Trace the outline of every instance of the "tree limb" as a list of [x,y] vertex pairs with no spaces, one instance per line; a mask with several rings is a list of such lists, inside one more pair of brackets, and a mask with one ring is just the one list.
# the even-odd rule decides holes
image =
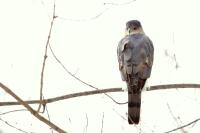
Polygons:
[[[42,102],[44,104],[55,102],[62,100],[63,100],[71,98],[79,97],[84,96],[96,94],[99,94],[111,92],[117,92],[121,91],[122,93],[122,89],[120,88],[112,88],[108,89],[98,90],[89,91],[74,93],[60,96],[52,98],[47,99],[43,99]],[[22,105],[18,102],[0,102],[0,106],[4,106],[17,105]],[[40,102],[40,100],[30,100],[28,101],[24,101],[28,104],[39,104]]]
[[[55,102],[62,100],[65,100],[66,99],[78,97],[91,95],[98,94],[106,93],[117,92],[123,92],[122,88],[109,88],[107,89],[103,89],[88,91],[75,93],[69,94],[64,95],[52,98],[44,99],[42,101],[43,105],[44,104]],[[183,88],[200,88],[200,84],[168,84],[164,85],[155,85],[150,87],[147,91],[158,90],[162,89],[166,89]],[[20,105],[20,103],[18,102],[0,102],[0,106],[5,106],[16,105]],[[24,101],[28,104],[36,104],[40,103],[40,100],[27,100],[29,101]]]
[[200,88],[200,84],[186,84],[182,83],[184,84],[172,84],[160,85],[156,85],[149,87],[151,88],[146,91],[158,90],[163,89],[167,89],[182,88]]

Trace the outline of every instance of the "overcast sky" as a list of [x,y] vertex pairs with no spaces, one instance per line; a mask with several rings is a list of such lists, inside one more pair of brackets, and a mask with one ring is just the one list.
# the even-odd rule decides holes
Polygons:
[[[124,35],[125,24],[128,20],[137,19],[141,21],[145,33],[150,37],[154,44],[155,52],[155,57],[152,74],[148,84],[151,85],[173,83],[199,83],[200,67],[199,56],[200,42],[199,35],[200,27],[199,4],[199,0],[138,0],[134,1],[124,0],[56,0],[56,15],[59,16],[55,20],[50,41],[50,43],[56,55],[62,62],[69,71],[88,83],[100,88],[122,87],[124,85],[119,74],[116,50],[119,41]],[[51,21],[53,8],[53,0],[0,0],[0,58],[1,62],[0,67],[0,81],[8,86],[18,95],[24,99],[39,99],[40,75],[45,47]],[[137,131],[137,128],[129,126],[126,121],[121,118],[120,115],[126,117],[127,105],[117,105],[104,95],[72,99],[55,103],[49,104],[48,108],[53,121],[67,131],[74,133],[82,132],[86,132],[85,125],[88,116],[88,127],[87,132],[94,132],[93,128],[100,133],[101,125],[102,117],[104,114],[104,132],[122,132],[127,133]],[[198,118],[200,110],[199,105],[198,90],[182,90],[180,91],[144,92],[140,128],[145,132],[163,132],[178,126],[169,112],[167,102],[173,109],[174,115],[182,117],[182,124]],[[85,85],[74,79],[63,70],[61,66],[57,63],[48,48],[48,55],[44,79],[44,97],[47,98],[93,89]],[[27,112],[24,111],[0,116],[4,120],[15,126],[28,132],[50,132],[47,126],[33,117]],[[6,125],[4,122],[0,121],[0,129],[5,133],[18,133],[19,131]],[[0,90],[0,101],[8,101],[15,100],[2,90]],[[113,94],[113,97],[119,101],[123,102],[127,100],[126,92],[122,93]],[[0,107],[0,113],[16,109],[21,109],[21,106],[13,106],[9,107]],[[195,131],[197,124],[190,132],[195,133]]]

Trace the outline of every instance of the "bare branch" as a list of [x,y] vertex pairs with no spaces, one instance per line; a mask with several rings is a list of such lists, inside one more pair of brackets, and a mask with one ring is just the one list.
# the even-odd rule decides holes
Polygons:
[[51,46],[51,44],[49,44],[49,47],[53,56],[55,59],[62,67],[68,74],[80,82],[92,88],[98,89],[98,88],[90,84],[89,84],[77,77],[67,69],[63,63],[58,59],[53,50]]
[[15,126],[14,126],[1,118],[0,117],[0,121],[4,122],[4,123],[10,127],[15,129],[19,131],[25,133],[29,133],[27,132],[26,131],[19,128]]
[[104,5],[109,5],[118,6],[122,6],[130,4],[133,2],[137,1],[135,0],[131,0],[123,3],[116,3],[112,2],[104,3]]
[[[52,30],[55,18],[56,18],[55,13],[55,2],[54,0],[53,13],[52,19],[51,23],[48,36],[45,48],[45,52],[43,61],[41,73],[40,84],[40,101],[44,100],[43,99],[43,86],[44,72],[45,68],[46,60],[48,56],[47,55],[47,50],[50,40]],[[40,103],[38,107],[38,113],[40,111],[41,105],[43,103]]]
[[60,128],[56,125],[49,121],[45,118],[42,116],[30,106],[25,102],[18,96],[13,92],[6,86],[0,82],[0,87],[10,95],[14,98],[22,105],[33,115],[41,121],[48,125],[48,126],[52,127],[52,128],[60,133],[67,133],[67,132]]
[[[92,95],[96,94],[100,94],[105,93],[103,94],[114,92],[123,92],[122,88],[109,88],[107,89],[102,89],[90,91],[81,92],[69,94],[56,97],[47,99],[43,99],[42,102],[44,104],[55,102],[62,100],[65,100],[66,99],[78,97]],[[200,84],[168,84],[166,85],[159,85],[151,86],[147,91],[157,90],[164,89],[185,88],[200,88]],[[17,105],[22,105],[18,102],[0,102],[0,106],[4,106]],[[40,100],[30,100],[28,101],[24,101],[28,104],[36,104],[40,103]],[[128,102],[124,102],[125,105]]]
[[189,123],[174,129],[169,131],[163,133],[170,133],[184,128],[191,125],[192,124],[193,124],[199,121],[200,119],[200,118],[199,118],[191,122],[189,122]]
[[0,117],[2,115],[5,115],[11,113],[22,111],[28,111],[25,109],[19,109],[17,110],[13,110],[2,113],[0,113]]
[[84,131],[84,133],[87,133],[88,125],[88,118],[87,113],[85,113],[86,119],[86,125]]
[[125,121],[128,121],[128,119],[126,118],[118,112],[113,108],[112,110],[120,117]]
[[[53,50],[50,44],[49,43],[49,47],[53,56],[55,59],[62,67],[67,73],[78,81],[90,87],[96,89],[94,90],[99,90],[99,88],[95,87],[95,86],[88,83],[84,81],[77,77],[68,70],[62,62],[58,59]],[[105,93],[103,94],[105,95],[109,98],[114,102],[117,104],[127,104],[125,103],[120,103],[116,101],[116,100],[109,95]]]
[[178,89],[183,88],[200,88],[200,84],[186,84],[182,83],[184,84],[173,84],[159,85],[155,85],[150,87],[147,91],[157,90],[164,89],[169,89],[180,88]]
[[165,56],[168,57],[175,62],[175,68],[178,69],[180,67],[178,62],[176,58],[176,54],[170,55],[168,52],[168,50],[165,50]]
[[[96,15],[86,18],[80,19],[76,19],[70,18],[60,17],[59,15],[59,19],[64,20],[70,21],[81,22],[89,21],[98,19],[100,17],[107,11],[111,8],[109,7],[104,8],[102,11],[101,10],[98,14],[97,12]],[[126,2],[120,3],[109,2],[103,3],[103,6],[109,5],[114,6],[122,6],[130,4],[135,1],[137,0],[131,0]]]
[[104,111],[102,117],[102,122],[101,133],[103,133],[103,129],[104,121]]
[[106,8],[102,10],[102,11],[91,17],[82,19],[76,19],[61,17],[59,15],[58,19],[70,21],[81,22],[89,21],[97,19],[103,15],[106,11],[108,11],[109,8]]
[[[49,122],[50,121],[51,121],[49,112],[46,104],[46,109],[45,107],[47,114]],[[53,133],[53,129],[51,128],[50,127],[51,133]]]
[[[111,92],[117,92],[121,91],[122,93],[122,89],[120,88],[111,88],[111,89],[95,90],[91,91],[87,91],[83,92],[75,93],[64,95],[57,97],[46,99],[42,100],[42,103],[45,104],[55,102],[62,100],[65,100],[66,99],[78,97],[91,95],[95,94],[99,94]],[[18,102],[0,102],[0,106],[4,106],[17,105],[22,105]],[[30,100],[28,101],[24,101],[28,104],[39,104],[40,102],[40,100]]]
[[[173,113],[169,104],[167,102],[167,106],[171,115],[176,123],[177,123],[178,126],[180,126],[180,125],[177,119]],[[185,128],[180,128],[181,132],[184,133],[188,133],[183,129]]]

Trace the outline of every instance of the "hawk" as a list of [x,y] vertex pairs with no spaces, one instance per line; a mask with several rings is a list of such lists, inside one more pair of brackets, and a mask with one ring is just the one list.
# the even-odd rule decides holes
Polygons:
[[154,49],[153,44],[149,37],[144,33],[141,23],[137,20],[131,20],[126,23],[126,34],[124,38],[122,38],[118,45],[117,49],[117,53],[119,65],[119,68],[121,75],[122,80],[126,82],[128,91],[128,123],[131,124],[138,124],[140,119],[141,96],[141,92],[145,84],[146,80],[150,77],[151,73],[154,55]]

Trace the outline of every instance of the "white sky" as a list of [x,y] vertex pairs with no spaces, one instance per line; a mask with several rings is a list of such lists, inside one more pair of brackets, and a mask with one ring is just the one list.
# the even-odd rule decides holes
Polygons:
[[[155,59],[151,78],[148,83],[151,85],[171,83],[199,83],[200,68],[199,55],[200,44],[199,33],[200,29],[199,0],[137,0],[129,4],[108,4],[104,5],[103,3],[122,3],[130,1],[118,0],[113,1],[107,0],[56,0],[56,14],[58,17],[55,21],[51,38],[51,45],[56,55],[71,72],[76,74],[76,76],[93,85],[100,88],[120,87],[123,86],[119,72],[116,51],[117,45],[119,41],[124,35],[125,22],[132,19],[137,19],[141,21],[145,32],[153,41],[155,49]],[[39,89],[40,75],[45,45],[49,29],[53,6],[53,1],[47,0],[0,0],[0,58],[1,62],[0,67],[0,81],[8,86],[18,95],[24,99],[39,99]],[[52,121],[71,133],[85,132],[86,113],[88,117],[88,133],[96,132],[100,132],[102,116],[104,111],[104,133],[117,132],[131,133],[137,131],[137,128],[128,125],[119,115],[126,117],[127,105],[116,105],[109,99],[102,95],[86,97],[72,99],[47,105],[48,107]],[[181,118],[182,124],[189,122],[199,117],[200,107],[199,109],[200,99],[198,98],[199,90],[187,89],[189,90],[183,90],[144,92],[142,98],[143,102],[141,116],[141,123],[138,127],[144,132],[153,132],[160,133],[169,130],[178,126],[171,115],[165,103],[169,103],[175,116]],[[49,50],[45,72],[44,89],[44,95],[46,98],[88,90],[93,90],[75,80],[66,73],[53,58]],[[47,126],[36,119],[26,112],[17,112],[11,114],[0,116],[3,119],[25,131],[38,133],[42,132],[46,133],[50,131]],[[8,126],[4,123],[0,121],[0,129],[5,133],[18,133],[19,131]],[[14,99],[0,89],[0,101],[9,101]],[[126,101],[127,97],[126,93],[111,94],[116,99],[122,102]],[[23,108],[19,106],[13,106],[9,107],[0,107],[0,113],[11,110]],[[164,54],[167,49],[169,56],[176,55],[177,62],[180,67],[176,69],[174,60]],[[192,133],[197,133],[199,123],[189,130]],[[90,19],[100,14],[102,15],[94,19]]]

